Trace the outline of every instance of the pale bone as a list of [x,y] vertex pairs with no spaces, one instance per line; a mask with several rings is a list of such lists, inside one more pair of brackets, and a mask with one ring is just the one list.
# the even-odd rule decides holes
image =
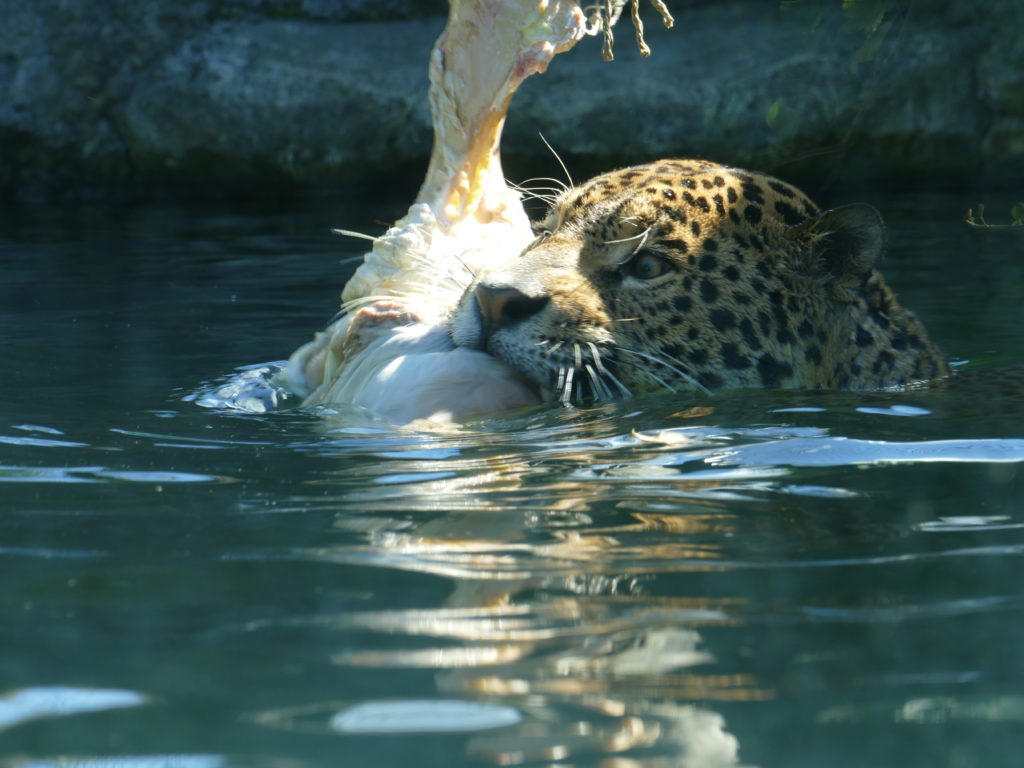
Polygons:
[[[607,33],[614,19],[589,24],[579,4],[570,0],[451,0],[447,27],[432,51],[429,69],[434,142],[427,176],[409,213],[379,238],[341,294],[347,313],[292,355],[278,382],[306,398],[305,405],[361,405],[397,423],[423,418],[446,422],[477,413],[535,403],[538,396],[493,358],[470,350],[452,350],[442,323],[474,276],[519,254],[533,237],[518,193],[506,186],[500,162],[499,143],[506,114],[515,89],[531,74],[543,72],[555,55],[569,49],[586,34]],[[458,389],[465,383],[480,397],[465,399]]]

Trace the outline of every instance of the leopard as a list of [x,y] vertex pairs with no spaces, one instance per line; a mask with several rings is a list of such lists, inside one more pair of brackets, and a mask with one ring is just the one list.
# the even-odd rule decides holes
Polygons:
[[489,353],[536,387],[544,399],[565,401],[626,397],[645,392],[765,388],[824,390],[876,390],[909,386],[949,377],[951,367],[916,315],[902,305],[877,268],[885,250],[886,228],[876,208],[859,202],[823,210],[797,187],[770,175],[695,159],[665,159],[605,173],[553,195],[547,212],[533,225],[535,238],[517,258],[483,271],[470,281],[446,323],[453,344]]

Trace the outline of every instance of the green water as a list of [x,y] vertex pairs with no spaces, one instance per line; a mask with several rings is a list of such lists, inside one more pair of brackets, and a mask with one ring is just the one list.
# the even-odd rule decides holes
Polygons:
[[0,439],[0,766],[215,768],[222,766],[603,766],[610,768],[758,766],[1017,766],[1024,736],[1024,399],[980,385],[991,370],[1023,361],[1024,233],[971,231],[958,218],[973,199],[908,193],[872,196],[893,230],[885,273],[951,357],[971,361],[958,387],[907,393],[749,393],[647,398],[576,411],[553,406],[436,435],[403,433],[296,410],[260,415],[201,408],[193,401],[238,366],[282,359],[331,316],[353,247],[327,234],[332,225],[374,231],[374,220],[400,214],[400,205],[304,203],[291,212],[161,208],[20,209],[0,216],[0,312],[5,368]]

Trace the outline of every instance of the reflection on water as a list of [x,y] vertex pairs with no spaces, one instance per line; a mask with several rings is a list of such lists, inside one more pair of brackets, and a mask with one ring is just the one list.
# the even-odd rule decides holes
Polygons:
[[[647,768],[738,766],[1015,766],[1024,704],[1022,554],[1024,550],[1024,433],[1019,389],[991,386],[995,376],[975,361],[949,385],[917,391],[874,393],[747,392],[695,399],[652,397],[579,409],[543,407],[431,434],[394,429],[359,413],[288,410],[268,382],[273,364],[230,369],[287,352],[332,310],[323,277],[334,270],[336,241],[311,235],[342,223],[336,213],[226,217],[141,210],[130,216],[48,230],[26,216],[1,241],[0,320],[10,331],[6,399],[0,407],[0,496],[1,766],[416,766],[557,765]],[[973,231],[929,225],[917,199],[902,225],[922,248],[895,243],[889,270],[902,293],[954,355],[1019,363],[1019,317],[1024,281],[947,285],[921,264],[957,260]]]
[[73,715],[79,713],[142,705],[146,698],[131,691],[111,690],[89,690],[59,687],[25,689],[12,692],[0,697],[0,730],[33,720],[41,718]]

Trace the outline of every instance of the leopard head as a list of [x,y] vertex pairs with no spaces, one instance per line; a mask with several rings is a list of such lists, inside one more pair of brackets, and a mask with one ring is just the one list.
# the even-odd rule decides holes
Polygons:
[[877,210],[861,203],[823,212],[797,188],[765,175],[692,160],[666,160],[603,174],[562,194],[535,228],[536,240],[514,261],[478,276],[468,288],[448,322],[455,345],[487,351],[536,384],[549,399],[602,398],[647,391],[755,387],[820,388],[879,388],[947,374],[949,368],[917,319],[899,303],[876,269],[884,245],[884,227]]

